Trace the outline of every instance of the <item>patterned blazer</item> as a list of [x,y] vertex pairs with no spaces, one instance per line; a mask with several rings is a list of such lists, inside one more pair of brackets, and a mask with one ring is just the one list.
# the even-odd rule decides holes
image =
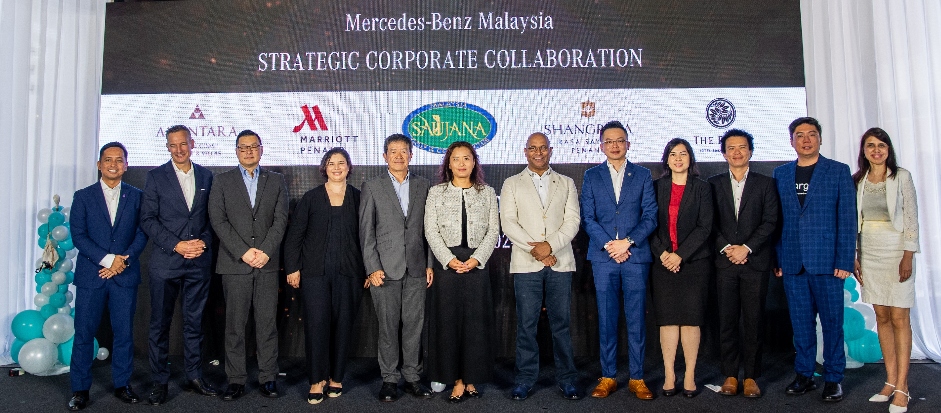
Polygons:
[[424,222],[425,237],[434,255],[446,268],[451,259],[455,258],[448,247],[461,245],[464,235],[462,231],[461,207],[463,198],[467,216],[467,246],[476,250],[471,256],[479,262],[478,268],[483,269],[494,249],[500,232],[498,206],[495,191],[491,186],[484,186],[482,190],[457,188],[449,182],[436,185],[430,188],[426,200]]

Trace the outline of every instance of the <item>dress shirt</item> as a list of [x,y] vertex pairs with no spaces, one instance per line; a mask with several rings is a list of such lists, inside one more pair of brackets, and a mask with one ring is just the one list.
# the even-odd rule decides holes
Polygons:
[[[742,195],[750,168],[747,168],[741,181],[736,180],[733,173],[729,170],[729,174],[733,196],[734,214],[737,220],[738,218]],[[725,249],[732,245],[730,243],[721,249],[719,253],[724,253]],[[749,246],[743,244],[750,254],[753,252]]]
[[191,162],[189,172],[184,172],[178,168],[176,164],[172,163],[179,183],[181,187],[188,209],[192,210],[193,201],[195,193],[195,167],[194,169]]
[[626,159],[621,168],[620,171],[616,170],[610,161],[606,161],[608,166],[609,172],[611,176],[615,198],[616,203],[619,203],[619,199],[622,186],[624,178],[624,174],[626,169]]
[[548,192],[548,186],[551,179],[550,176],[552,171],[551,167],[541,175],[527,168],[527,171],[532,179],[533,183],[538,194],[543,208],[546,207]]
[[260,166],[256,167],[254,171],[254,176],[250,175],[247,170],[240,163],[239,168],[249,196],[252,208],[254,208],[255,204],[256,195],[257,191],[258,179],[261,170]]
[[[121,185],[120,181],[114,188],[109,187],[103,180],[99,180],[101,185],[108,210],[112,226],[114,225],[119,204],[121,189]],[[109,268],[112,266],[115,254],[106,254],[99,263],[102,267]]]
[[408,216],[409,194],[409,181],[410,173],[407,172],[405,179],[400,183],[396,177],[389,171],[387,171],[392,182],[393,187],[399,202],[401,209],[406,217]]

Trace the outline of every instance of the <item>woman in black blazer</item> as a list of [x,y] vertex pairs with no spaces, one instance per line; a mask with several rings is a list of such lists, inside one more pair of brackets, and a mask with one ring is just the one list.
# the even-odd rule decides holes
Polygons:
[[664,174],[654,185],[658,204],[658,228],[650,237],[651,252],[656,259],[651,269],[651,294],[657,323],[660,327],[660,338],[665,370],[664,396],[671,396],[677,393],[675,380],[674,365],[678,343],[682,343],[686,369],[683,386],[685,396],[690,398],[698,394],[695,379],[695,369],[700,341],[700,327],[703,323],[709,276],[712,270],[711,253],[708,242],[712,228],[713,212],[712,192],[709,184],[697,178],[695,155],[690,145],[686,140],[678,138],[669,141],[661,158]]
[[360,191],[347,183],[347,177],[351,169],[350,155],[342,148],[333,148],[324,155],[320,168],[322,176],[327,179],[326,183],[308,191],[298,203],[291,217],[285,241],[285,268],[288,284],[301,290],[305,312],[304,319],[308,374],[311,387],[308,396],[309,404],[318,404],[324,399],[324,385],[328,386],[327,397],[339,397],[342,393],[342,383],[352,338],[352,329],[361,300],[365,277],[365,270],[358,235],[358,217]]

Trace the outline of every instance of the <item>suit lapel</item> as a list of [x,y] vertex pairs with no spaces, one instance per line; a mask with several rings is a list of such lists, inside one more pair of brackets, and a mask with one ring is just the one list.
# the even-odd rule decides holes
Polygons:
[[93,190],[95,200],[98,204],[96,210],[101,211],[104,215],[105,222],[106,222],[114,226],[111,222],[110,214],[106,200],[104,194],[102,186],[101,181],[98,181],[96,185],[94,192]]
[[718,199],[717,202],[721,209],[722,207],[721,213],[730,214],[731,217],[735,218],[734,194],[732,188],[730,178],[729,176],[724,176],[719,183],[720,191],[717,195]]
[[804,211],[810,203],[813,198],[814,200],[816,192],[821,192],[813,189],[822,184],[825,176],[827,176],[829,167],[829,161],[821,155],[814,169],[810,180],[808,193],[806,195],[801,210]]
[[[184,210],[188,210],[188,209],[182,187],[176,175],[176,171],[174,166],[169,162],[165,165],[167,165],[167,170],[165,176],[168,181],[166,184],[173,188],[176,188],[176,190],[171,191],[178,200],[182,205]],[[190,168],[195,168],[195,164]],[[192,172],[195,174],[195,171]]]
[[261,196],[264,192],[268,181],[268,174],[266,170],[262,170],[259,166],[257,172],[259,173],[258,180],[255,197],[255,203],[252,209],[253,215],[258,211],[261,201],[260,203]]
[[[419,189],[415,182],[413,182],[410,171],[408,176],[409,184],[409,200],[407,205],[408,211],[414,211],[416,207],[414,204],[419,197]],[[408,215],[402,210],[403,218],[407,219]],[[395,201],[398,201],[397,197]]]
[[602,192],[607,195],[610,199],[610,203],[616,204],[616,200],[613,188],[613,182],[611,178],[609,167],[607,161],[601,164],[601,167],[596,170],[599,175],[600,175],[602,188]]
[[540,201],[540,206],[544,211],[550,202],[551,197],[552,185],[547,189],[546,205],[542,205],[537,189],[529,170],[527,169],[522,172],[518,175],[518,179],[523,182],[519,182],[518,188],[522,188],[520,199],[531,199]]
[[[623,167],[624,168],[623,172],[622,183],[620,189],[620,194],[617,199],[619,200],[618,204],[626,198],[625,194],[632,182],[634,177],[634,170],[633,166],[629,161],[625,160]],[[613,185],[612,187],[612,194],[613,192]]]
[[[744,209],[748,201],[755,196],[757,190],[755,188],[754,179],[750,180],[746,179],[742,193],[742,198],[740,202],[739,208],[737,212],[740,214]],[[725,182],[729,185],[731,191],[731,184],[730,180]],[[733,201],[733,209],[734,207],[734,199]]]
[[782,208],[788,204],[796,206],[798,210],[802,210],[802,207],[796,193],[795,179],[797,163],[796,161],[791,164],[781,169],[782,173],[778,182],[784,185],[787,189],[784,194],[779,194],[781,202]]
[[128,191],[123,181],[122,180],[121,184],[121,189],[118,198],[119,201],[117,211],[115,217],[114,223],[112,226],[112,232],[118,227],[126,209],[126,204]]

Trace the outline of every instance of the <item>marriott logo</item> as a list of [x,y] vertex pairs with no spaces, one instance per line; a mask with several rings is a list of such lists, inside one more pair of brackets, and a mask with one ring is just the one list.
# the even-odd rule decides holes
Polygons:
[[311,107],[305,105],[301,107],[304,117],[304,118],[298,125],[293,128],[293,132],[296,133],[300,132],[306,124],[310,131],[322,130],[326,131],[328,128],[319,107],[315,105]]

